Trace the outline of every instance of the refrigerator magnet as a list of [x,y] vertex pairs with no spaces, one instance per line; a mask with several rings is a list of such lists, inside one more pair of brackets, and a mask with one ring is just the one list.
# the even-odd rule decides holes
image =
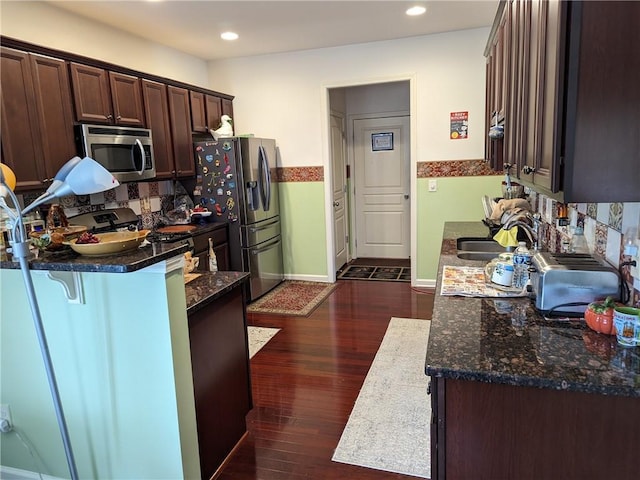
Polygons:
[[209,163],[213,162],[213,155],[209,155],[211,154],[205,156],[206,161]]
[[231,143],[229,142],[224,142],[222,147],[224,151],[230,151],[231,149]]

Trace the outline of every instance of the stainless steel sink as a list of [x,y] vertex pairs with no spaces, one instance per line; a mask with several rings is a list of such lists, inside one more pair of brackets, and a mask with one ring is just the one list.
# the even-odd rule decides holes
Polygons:
[[488,261],[498,256],[498,252],[480,252],[462,251],[458,251],[457,256],[459,258],[469,260],[484,260]]
[[457,240],[457,250],[467,252],[496,252],[500,253],[505,251],[505,248],[494,240],[489,238],[462,237]]
[[498,254],[506,251],[507,250],[494,240],[490,238],[482,237],[462,237],[457,240],[457,257],[462,259],[471,260],[490,260],[498,256]]

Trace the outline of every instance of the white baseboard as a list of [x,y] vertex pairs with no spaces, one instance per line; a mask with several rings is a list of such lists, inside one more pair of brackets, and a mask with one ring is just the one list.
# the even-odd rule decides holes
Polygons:
[[423,288],[435,288],[436,284],[436,280],[434,279],[416,279],[416,281],[414,285],[413,284],[414,287]]
[[65,479],[35,472],[0,465],[0,479],[5,480],[66,480]]
[[313,282],[332,283],[327,275],[323,275],[325,276],[317,275],[308,275],[290,274],[286,274],[284,279],[289,280],[306,281]]

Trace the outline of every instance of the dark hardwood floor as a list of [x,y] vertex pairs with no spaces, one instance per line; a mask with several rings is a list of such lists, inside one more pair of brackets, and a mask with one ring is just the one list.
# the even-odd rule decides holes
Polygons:
[[216,478],[227,480],[260,479],[268,480],[327,479],[416,479],[413,477],[333,462],[331,458],[370,366],[381,342],[391,317],[430,319],[433,307],[433,295],[413,289],[407,282],[338,281],[338,288],[308,317],[301,317],[249,314],[248,320],[250,325],[283,329],[251,359],[254,407],[247,418],[249,432]]

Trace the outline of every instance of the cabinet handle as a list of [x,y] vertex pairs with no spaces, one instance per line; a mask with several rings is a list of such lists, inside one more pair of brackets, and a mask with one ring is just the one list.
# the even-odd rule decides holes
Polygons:
[[338,207],[340,206],[340,202],[336,201],[334,201],[333,204],[334,207]]
[[106,116],[106,119],[111,120],[113,119],[113,116],[110,114]]
[[533,173],[536,171],[535,167],[531,167],[527,165],[526,165],[522,168],[522,172],[526,175],[528,175]]
[[115,118],[119,121],[122,119],[121,115],[119,115]]

